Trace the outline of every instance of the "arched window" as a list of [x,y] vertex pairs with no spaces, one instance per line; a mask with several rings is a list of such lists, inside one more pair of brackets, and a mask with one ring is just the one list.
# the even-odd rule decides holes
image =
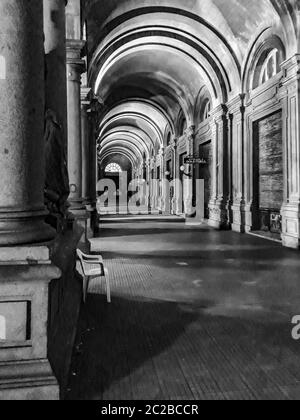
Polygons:
[[122,168],[116,163],[110,163],[105,169],[105,173],[120,173],[122,172]]
[[259,79],[259,85],[263,84],[275,76],[280,72],[279,53],[278,49],[273,49],[267,56],[262,66]]

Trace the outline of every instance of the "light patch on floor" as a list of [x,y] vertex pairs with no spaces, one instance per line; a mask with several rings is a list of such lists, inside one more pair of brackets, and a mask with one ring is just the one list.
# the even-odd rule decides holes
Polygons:
[[194,283],[193,284],[197,287],[201,287],[201,286],[203,282],[203,280],[196,280],[192,282]]

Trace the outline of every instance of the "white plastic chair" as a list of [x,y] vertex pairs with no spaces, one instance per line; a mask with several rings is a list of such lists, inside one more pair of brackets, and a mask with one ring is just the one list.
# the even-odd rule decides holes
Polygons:
[[108,270],[104,266],[103,260],[101,256],[86,255],[81,251],[77,248],[77,254],[80,261],[81,266],[83,274],[83,299],[85,304],[88,292],[89,284],[91,277],[105,277],[106,284],[107,300],[108,303],[111,303],[111,294],[110,283],[108,275]]

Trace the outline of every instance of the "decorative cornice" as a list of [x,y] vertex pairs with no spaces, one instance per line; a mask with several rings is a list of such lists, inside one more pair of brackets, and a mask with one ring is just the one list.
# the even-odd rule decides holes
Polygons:
[[300,54],[299,54],[294,55],[294,56],[282,63],[281,67],[282,67],[283,74],[283,78],[281,84],[284,85],[288,84],[296,80],[300,80]]
[[68,63],[68,60],[77,59],[81,59],[83,50],[86,44],[86,41],[82,40],[71,39],[67,39],[66,41],[66,45],[67,61]]
[[228,109],[228,108],[225,104],[221,104],[213,110],[211,112],[211,116],[214,121],[216,121],[227,117]]
[[81,87],[81,101],[82,105],[90,105],[93,98],[93,92],[91,88],[87,87]]

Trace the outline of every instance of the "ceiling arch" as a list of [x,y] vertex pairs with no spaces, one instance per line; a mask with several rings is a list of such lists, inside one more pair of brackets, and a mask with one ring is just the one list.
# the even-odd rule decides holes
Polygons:
[[131,155],[135,149],[139,160],[141,154],[148,156],[154,150],[158,151],[163,144],[166,132],[176,133],[175,127],[179,115],[184,114],[188,126],[198,125],[202,100],[209,98],[214,108],[229,101],[244,92],[245,82],[251,62],[251,58],[262,35],[277,27],[285,46],[288,42],[291,50],[298,46],[294,10],[291,6],[294,0],[214,0],[112,0],[108,1],[96,0],[82,0],[83,7],[83,20],[87,26],[88,78],[89,84],[104,105],[99,128],[99,143],[105,148],[105,152],[118,149],[124,151],[127,147]]

